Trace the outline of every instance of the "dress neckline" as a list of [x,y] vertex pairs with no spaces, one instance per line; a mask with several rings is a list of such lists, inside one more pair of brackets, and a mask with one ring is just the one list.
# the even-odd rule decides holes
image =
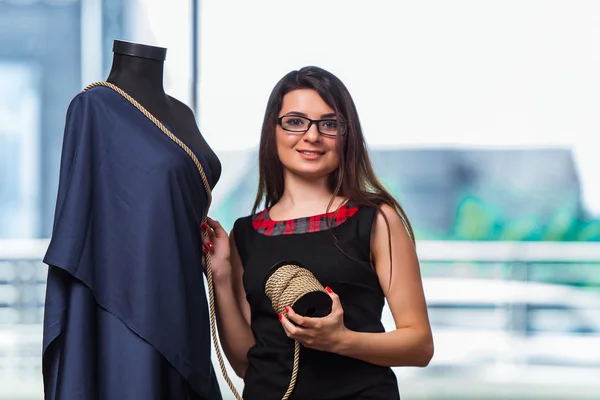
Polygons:
[[359,208],[359,204],[349,199],[337,209],[333,211],[310,216],[281,220],[273,220],[270,216],[270,208],[265,209],[254,216],[252,220],[253,227],[257,232],[267,236],[275,236],[297,234],[313,233],[326,230],[332,227],[336,227],[342,224],[355,215]]

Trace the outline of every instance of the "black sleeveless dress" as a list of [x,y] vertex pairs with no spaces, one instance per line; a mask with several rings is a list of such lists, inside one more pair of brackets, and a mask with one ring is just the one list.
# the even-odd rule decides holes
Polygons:
[[[247,354],[249,364],[245,377],[244,400],[280,400],[288,388],[293,368],[294,341],[287,337],[277,315],[264,291],[264,280],[272,266],[284,260],[295,260],[311,271],[324,286],[329,286],[339,296],[344,312],[344,323],[349,330],[368,332],[384,332],[381,316],[385,300],[377,276],[370,263],[370,236],[376,209],[348,202],[335,213],[284,221],[272,221],[267,210],[256,215],[238,219],[234,225],[234,237],[244,268],[243,283],[251,310],[251,328],[257,341]],[[393,400],[400,399],[396,377],[390,367],[377,366],[357,359],[301,347],[297,382],[291,400]],[[329,229],[329,219],[334,227]]]

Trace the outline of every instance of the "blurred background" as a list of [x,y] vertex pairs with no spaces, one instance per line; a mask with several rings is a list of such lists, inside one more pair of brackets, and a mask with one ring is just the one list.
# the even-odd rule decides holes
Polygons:
[[[400,200],[415,227],[436,350],[430,367],[396,369],[403,400],[519,399],[598,399],[600,391],[600,183],[600,2],[591,0],[456,1],[245,0],[0,0],[0,400],[42,400],[41,337],[46,268],[41,262],[52,228],[65,116],[69,102],[86,84],[106,79],[112,60],[112,43],[115,38],[168,48],[164,84],[168,93],[194,108],[202,132],[223,162],[223,175],[215,190],[211,214],[229,230],[237,217],[248,214],[255,193],[257,146],[267,97],[278,79],[291,70],[310,64],[324,67],[340,77],[354,96],[378,175]],[[383,317],[387,329],[394,328],[388,309]],[[234,399],[221,378],[225,400]]]

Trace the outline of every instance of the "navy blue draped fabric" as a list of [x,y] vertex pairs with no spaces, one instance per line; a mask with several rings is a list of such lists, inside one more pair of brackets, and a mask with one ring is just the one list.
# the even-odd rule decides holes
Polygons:
[[[201,220],[207,206],[207,197],[198,169],[186,152],[120,94],[108,87],[96,87],[77,95],[69,105],[64,135],[57,202],[52,236],[44,261],[49,266],[43,332],[43,371],[45,399],[50,400],[161,400],[165,399],[218,400],[222,398],[211,361],[209,314],[201,263]],[[203,155],[193,149],[209,179],[211,175]]]

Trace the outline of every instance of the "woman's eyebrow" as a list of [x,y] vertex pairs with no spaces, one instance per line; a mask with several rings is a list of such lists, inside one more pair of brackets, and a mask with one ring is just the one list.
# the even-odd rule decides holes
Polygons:
[[[286,113],[283,115],[290,116],[298,116],[308,118],[308,114],[297,111],[291,111]],[[327,113],[321,115],[321,118],[331,118],[336,117],[336,113]]]
[[295,111],[290,111],[285,114],[286,116],[288,115],[292,115],[297,116],[304,117],[308,118],[307,114],[301,112]]

